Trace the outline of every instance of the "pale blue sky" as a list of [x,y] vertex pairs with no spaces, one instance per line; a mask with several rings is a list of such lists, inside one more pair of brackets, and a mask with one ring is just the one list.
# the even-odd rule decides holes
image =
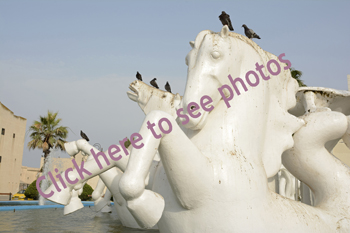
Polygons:
[[[140,72],[147,83],[156,76],[159,85],[163,90],[166,80],[170,82],[173,92],[183,93],[185,85],[187,69],[184,58],[190,49],[189,41],[193,40],[200,31],[207,29],[218,32],[222,26],[218,17],[224,9],[230,16],[235,32],[243,34],[242,23],[251,28],[263,39],[256,41],[263,49],[276,55],[285,53],[294,68],[303,71],[303,78],[308,86],[328,87],[342,90],[347,89],[346,75],[350,73],[350,50],[349,1],[168,1],[32,1],[0,0],[0,101],[17,115],[27,118],[27,128],[41,115],[45,115],[48,109],[59,112],[63,125],[70,127],[68,140],[78,140],[81,128],[90,138],[92,143],[99,142],[104,148],[139,130],[144,117],[143,113],[136,104],[127,98],[128,85],[135,79],[136,70]],[[38,167],[42,152],[40,150],[28,151],[26,145],[30,139],[26,136],[22,165]],[[69,157],[66,153],[61,157]]]

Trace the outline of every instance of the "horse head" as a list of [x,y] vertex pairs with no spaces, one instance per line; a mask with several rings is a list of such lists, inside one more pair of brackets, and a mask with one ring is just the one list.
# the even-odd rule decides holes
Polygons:
[[[218,34],[208,30],[199,33],[194,42],[190,42],[192,49],[186,57],[186,62],[188,69],[187,83],[183,98],[178,108],[182,107],[184,113],[188,113],[187,106],[194,102],[199,103],[202,96],[206,95],[211,97],[214,110],[207,112],[202,109],[195,110],[194,115],[200,113],[199,117],[190,119],[185,127],[194,130],[203,130],[209,118],[213,120],[225,119],[223,130],[226,139],[231,141],[229,146],[237,148],[246,156],[254,157],[256,161],[264,166],[268,177],[272,176],[277,173],[281,165],[281,153],[293,146],[292,134],[303,125],[303,122],[286,111],[296,105],[295,95],[298,89],[296,81],[291,77],[289,69],[284,69],[286,63],[281,63],[277,57],[261,49],[256,43],[237,33],[229,32],[227,26],[223,26],[222,30]],[[280,74],[274,75],[268,73],[267,64],[273,58],[280,66]],[[265,76],[265,80],[261,76],[254,80],[254,75],[245,75],[251,71],[255,72],[256,64],[265,66],[262,70]],[[234,97],[230,101],[230,106],[224,105],[222,93],[226,97],[230,95]],[[233,86],[232,80],[236,81],[236,77],[242,79]],[[278,69],[277,65],[270,69]],[[234,91],[229,91],[224,85]],[[215,115],[215,119],[209,115]],[[251,147],[254,142],[254,148]]]
[[129,85],[130,91],[127,92],[128,97],[132,100],[138,103],[138,104],[142,110],[146,115],[153,110],[161,110],[170,114],[174,116],[176,115],[175,108],[179,104],[181,100],[181,96],[177,93],[178,94],[173,94],[169,92],[163,91],[150,86],[141,81],[136,80]]

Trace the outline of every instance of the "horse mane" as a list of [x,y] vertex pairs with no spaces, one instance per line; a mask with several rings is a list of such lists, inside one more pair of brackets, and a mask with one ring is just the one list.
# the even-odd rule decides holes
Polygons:
[[[278,139],[279,129],[274,126],[275,123],[280,124],[288,124],[296,126],[301,125],[300,120],[292,115],[287,111],[296,105],[296,94],[298,90],[298,85],[296,80],[292,78],[289,69],[284,70],[285,64],[280,62],[277,56],[264,50],[252,40],[240,34],[232,32],[228,32],[230,37],[241,41],[252,48],[257,53],[265,67],[265,74],[269,74],[267,67],[267,62],[272,59],[276,60],[281,65],[281,72],[276,76],[270,75],[271,78],[264,83],[268,89],[269,100],[270,104],[267,105],[269,113],[269,121],[266,122],[267,126],[265,137],[266,140],[271,142]],[[279,159],[277,159],[273,162],[269,159],[263,159],[264,164],[268,177],[272,177],[279,169],[277,161],[281,159],[281,155],[279,155]],[[267,154],[272,153],[274,146],[273,142],[265,145],[263,154]],[[295,133],[291,131],[287,132],[284,133]]]
[[229,32],[229,36],[240,40],[245,43],[251,46],[260,56],[265,63],[266,60],[266,62],[270,60],[271,59],[275,59],[278,57],[264,50],[257,44],[252,40],[245,36],[234,32]]

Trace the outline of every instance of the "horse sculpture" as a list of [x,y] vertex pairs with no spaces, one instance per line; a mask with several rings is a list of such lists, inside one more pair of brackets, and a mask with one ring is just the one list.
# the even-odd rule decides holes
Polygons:
[[[276,56],[264,51],[252,41],[241,35],[230,32],[225,25],[218,34],[208,30],[199,33],[195,41],[191,43],[192,49],[187,56],[188,74],[185,92],[183,98],[169,94],[148,96],[140,105],[147,114],[139,132],[142,136],[144,145],[141,149],[132,149],[128,157],[121,151],[122,159],[115,161],[108,158],[99,160],[104,168],[99,168],[95,161],[89,161],[83,166],[92,174],[47,199],[66,205],[70,200],[70,193],[75,187],[93,176],[103,173],[115,166],[124,171],[117,185],[112,182],[105,183],[112,193],[119,191],[126,201],[128,209],[139,225],[144,228],[149,228],[157,224],[160,232],[315,232],[350,232],[350,169],[330,155],[323,145],[328,141],[342,138],[349,126],[349,122],[344,114],[337,112],[314,112],[298,118],[287,111],[296,105],[297,82],[291,76],[289,70],[282,69],[279,75],[263,80],[256,87],[248,87],[247,92],[241,85],[230,103],[230,109],[226,106],[218,90],[222,85],[231,85],[227,75],[243,78],[248,71],[255,69],[255,62],[265,66],[270,59],[278,60]],[[314,207],[288,199],[269,190],[267,180],[279,171],[282,161],[282,153],[284,165],[295,176],[310,186],[315,195],[316,203]],[[182,124],[181,118],[176,118],[176,111],[182,107],[187,114],[187,106],[193,102],[199,103],[203,95],[211,96],[213,110],[209,113],[200,108],[193,113],[201,116],[194,118],[190,117],[187,124]],[[130,87],[135,93],[128,93],[129,97],[135,101],[141,96],[147,95],[142,91],[146,84],[136,80]],[[94,148],[82,139],[69,145],[68,151],[83,151],[87,153]],[[163,118],[167,118],[171,123],[172,129],[171,133],[166,134],[161,131],[157,123]],[[148,121],[155,124],[154,131],[162,138],[155,138],[147,126]],[[68,177],[72,180],[80,177],[75,169]],[[158,149],[161,161],[154,164],[154,157]],[[167,108],[160,108],[164,102],[168,103]],[[55,189],[52,185],[45,193]],[[268,76],[266,68],[262,71]],[[279,63],[281,67],[285,67],[284,63]],[[164,123],[165,130],[169,130]]]

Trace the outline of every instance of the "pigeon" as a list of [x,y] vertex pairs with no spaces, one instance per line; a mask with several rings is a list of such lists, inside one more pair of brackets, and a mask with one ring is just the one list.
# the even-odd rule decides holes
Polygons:
[[172,93],[171,90],[171,88],[168,82],[167,82],[165,86],[165,90],[171,93]]
[[243,28],[244,26],[245,34],[249,39],[255,38],[260,39],[261,39],[253,30],[248,28],[244,23],[242,26]]
[[228,14],[227,15],[225,11],[222,11],[222,13],[219,17],[219,18],[223,25],[227,25],[229,27],[230,31],[234,31],[234,30],[231,23],[230,16]]
[[81,137],[87,141],[89,141],[89,139],[86,134],[82,131],[80,133]]
[[137,71],[136,78],[140,81],[142,81],[142,77],[140,73]]
[[156,78],[154,78],[154,79],[150,81],[150,84],[154,87],[158,89],[159,89],[159,88],[156,82]]

